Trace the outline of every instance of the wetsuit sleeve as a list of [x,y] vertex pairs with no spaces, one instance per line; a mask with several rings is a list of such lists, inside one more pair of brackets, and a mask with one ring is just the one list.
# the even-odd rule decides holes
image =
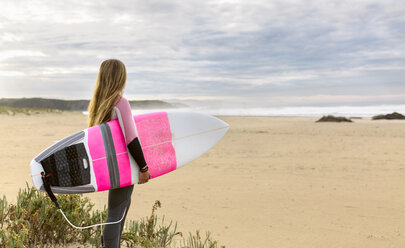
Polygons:
[[115,105],[114,110],[116,112],[118,120],[122,130],[128,150],[138,165],[140,169],[144,168],[146,166],[146,162],[144,156],[138,136],[135,122],[132,113],[130,105],[127,99],[122,96],[118,103]]

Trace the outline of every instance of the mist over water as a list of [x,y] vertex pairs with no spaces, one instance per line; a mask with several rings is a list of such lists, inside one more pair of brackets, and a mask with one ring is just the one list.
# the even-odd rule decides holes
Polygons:
[[[386,114],[394,112],[405,114],[405,104],[372,104],[360,106],[350,105],[316,106],[270,106],[266,102],[267,106],[256,107],[260,104],[246,104],[243,106],[224,102],[202,101],[186,102],[182,102],[184,107],[174,108],[139,109],[141,108],[131,109],[134,115],[161,111],[180,112],[195,112],[220,116],[302,116],[315,117],[329,115],[351,117],[370,117],[381,114]],[[170,103],[179,103],[179,101],[173,101]],[[83,112],[84,114],[88,114],[87,112]]]
[[[257,98],[248,100],[244,99],[231,100],[227,99],[223,100],[216,99],[208,100],[187,100],[171,99],[167,102],[176,103],[182,103],[185,107],[167,111],[190,111],[203,113],[212,115],[235,116],[317,116],[330,115],[352,117],[371,117],[376,115],[397,112],[405,114],[405,102],[382,102],[365,100],[364,102],[354,101],[329,101],[315,103],[310,101],[289,102],[277,101],[273,99]],[[134,113],[144,113],[151,111],[134,110]]]

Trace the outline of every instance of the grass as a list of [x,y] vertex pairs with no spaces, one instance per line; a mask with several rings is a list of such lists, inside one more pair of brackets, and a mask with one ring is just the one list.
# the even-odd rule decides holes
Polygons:
[[[78,230],[73,228],[67,223],[46,194],[38,191],[31,187],[27,184],[26,188],[20,190],[17,196],[17,200],[15,204],[8,203],[5,197],[0,200],[0,248],[17,247],[21,248],[26,247],[51,247],[62,246],[72,244],[85,244],[94,247],[100,247],[100,227],[82,230]],[[149,216],[137,221],[132,220],[128,221],[122,236],[122,243],[128,247],[133,248],[137,247],[154,248],[218,248],[218,241],[211,239],[211,235],[208,231],[203,238],[198,230],[195,234],[189,233],[188,237],[183,237],[183,234],[177,230],[177,223],[170,222],[166,222],[164,216],[160,219],[156,214],[157,209],[161,207],[160,201],[156,201]],[[94,205],[88,198],[81,195],[58,195],[58,201],[69,220],[77,225],[84,226],[100,223],[100,218],[106,221],[107,211],[104,207],[103,211],[93,209]]]
[[20,108],[5,106],[0,106],[0,115],[9,115],[13,116],[17,114],[21,114],[30,115],[46,113],[60,113],[63,111],[62,110],[46,108]]

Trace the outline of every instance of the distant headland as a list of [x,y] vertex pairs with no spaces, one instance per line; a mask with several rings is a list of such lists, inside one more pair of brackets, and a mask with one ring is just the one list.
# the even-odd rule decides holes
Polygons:
[[[67,100],[57,99],[35,98],[0,98],[0,106],[5,106],[17,108],[32,108],[55,109],[61,110],[80,111],[87,111],[89,103],[89,100]],[[180,103],[169,103],[164,101],[158,100],[140,100],[132,101],[134,100],[129,100],[132,109],[143,109],[176,108],[187,107],[187,105]]]

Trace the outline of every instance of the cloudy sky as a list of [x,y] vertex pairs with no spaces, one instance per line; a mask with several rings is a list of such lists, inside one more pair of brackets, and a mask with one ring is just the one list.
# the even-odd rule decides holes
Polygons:
[[336,1],[320,0],[295,1],[277,0],[196,0],[100,1],[0,0],[0,97],[40,97],[70,99],[87,99],[91,98],[99,66],[104,59],[117,58],[127,64],[128,80],[125,95],[130,99],[152,99],[219,102],[247,106],[354,105],[365,104],[405,104],[405,1],[391,0]]

